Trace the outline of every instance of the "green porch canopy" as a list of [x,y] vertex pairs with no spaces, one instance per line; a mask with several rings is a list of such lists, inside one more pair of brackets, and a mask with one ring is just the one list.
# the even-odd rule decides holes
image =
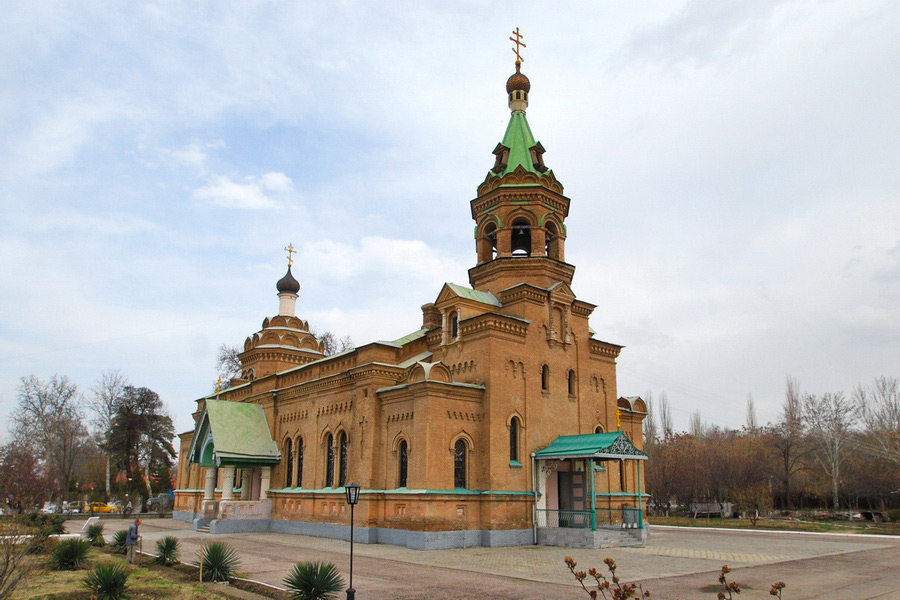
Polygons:
[[624,432],[610,432],[604,433],[560,436],[545,448],[533,454],[536,459],[595,458],[642,460],[646,460],[649,456],[635,447]]
[[225,465],[243,467],[272,465],[280,462],[281,455],[274,440],[272,439],[263,409],[259,404],[206,399],[189,451],[189,461],[203,466],[216,467]]

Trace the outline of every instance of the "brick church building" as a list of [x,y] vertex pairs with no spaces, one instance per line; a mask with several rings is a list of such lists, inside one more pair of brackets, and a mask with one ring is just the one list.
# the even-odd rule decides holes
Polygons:
[[641,429],[647,411],[641,398],[617,396],[616,361],[622,346],[599,339],[588,323],[595,305],[576,297],[572,287],[575,267],[565,261],[566,225],[570,201],[552,170],[545,165],[543,145],[535,140],[525,116],[531,87],[518,62],[506,85],[511,120],[494,152],[493,164],[469,205],[475,228],[475,264],[469,271],[469,287],[447,282],[422,310],[422,328],[391,341],[373,342],[329,357],[296,310],[299,286],[290,269],[277,284],[279,314],[264,319],[261,330],[248,337],[239,356],[243,372],[226,390],[197,400],[196,430],[182,434],[174,516],[212,534],[233,531],[273,531],[349,539],[349,513],[343,486],[353,481],[362,487],[355,520],[355,541],[396,544],[420,549],[541,543],[592,547],[639,542],[645,538]]

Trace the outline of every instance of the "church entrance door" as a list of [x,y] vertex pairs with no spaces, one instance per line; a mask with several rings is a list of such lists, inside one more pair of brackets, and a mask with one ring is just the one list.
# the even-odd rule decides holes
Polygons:
[[585,508],[585,473],[581,471],[558,471],[559,506],[559,527],[590,527],[590,520]]

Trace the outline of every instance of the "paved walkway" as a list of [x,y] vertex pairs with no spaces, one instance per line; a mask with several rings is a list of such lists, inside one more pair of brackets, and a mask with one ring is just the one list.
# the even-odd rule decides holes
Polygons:
[[[591,566],[602,569],[604,556],[616,559],[622,581],[641,581],[657,600],[716,597],[718,571],[724,563],[734,568],[733,578],[745,587],[741,598],[768,598],[769,584],[781,580],[788,584],[784,597],[791,600],[900,599],[900,538],[733,531],[711,531],[675,528],[653,528],[647,547],[589,550],[546,547],[477,548],[419,551],[388,545],[354,544],[354,584],[360,600],[397,600],[425,598],[548,600],[588,597],[573,580],[562,559],[571,555],[585,571]],[[349,568],[349,543],[331,539],[273,533],[211,535],[193,532],[185,522],[152,519],[143,523],[144,551],[152,551],[156,540],[171,534],[180,539],[183,560],[194,561],[201,544],[219,540],[235,546],[242,560],[240,571],[248,578],[278,586],[296,561],[332,561],[345,576]],[[118,528],[119,522],[106,522],[108,534]],[[81,521],[68,523],[69,531],[78,531]]]

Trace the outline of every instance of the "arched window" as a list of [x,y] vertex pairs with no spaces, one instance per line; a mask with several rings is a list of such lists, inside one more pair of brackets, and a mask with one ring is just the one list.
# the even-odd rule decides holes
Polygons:
[[531,239],[530,224],[525,218],[519,218],[512,222],[511,249],[512,256],[530,256],[531,252]]
[[284,487],[288,488],[292,487],[293,481],[293,462],[294,458],[291,439],[287,439],[285,442],[285,448],[284,455],[286,459],[286,466]]
[[603,427],[599,425],[595,428],[595,429],[594,433],[596,434],[603,433]]
[[399,471],[398,478],[398,487],[403,488],[407,487],[408,469],[408,445],[406,441],[402,440],[399,445],[398,452]]
[[576,386],[575,370],[569,370],[568,375],[568,392],[569,396],[575,396]]
[[325,487],[332,487],[334,478],[334,439],[333,435],[329,433],[325,440],[326,448],[326,466]]
[[348,439],[347,434],[342,432],[339,439],[339,464],[338,487],[343,487],[347,480]]
[[459,318],[458,313],[455,311],[450,314],[450,339],[456,339],[459,334]]
[[303,467],[304,449],[303,438],[298,436],[296,444],[297,464],[297,468],[296,487],[302,487],[303,475]]
[[492,222],[484,225],[483,235],[478,244],[478,260],[480,264],[492,260],[496,257],[497,245],[497,224]]
[[465,439],[460,439],[455,443],[454,450],[454,488],[466,488],[467,470],[467,445]]
[[549,391],[549,365],[544,364],[541,369],[541,389],[544,391]]
[[510,448],[510,461],[518,462],[519,458],[519,420],[517,417],[513,417],[510,422],[509,432],[510,436],[509,444]]

